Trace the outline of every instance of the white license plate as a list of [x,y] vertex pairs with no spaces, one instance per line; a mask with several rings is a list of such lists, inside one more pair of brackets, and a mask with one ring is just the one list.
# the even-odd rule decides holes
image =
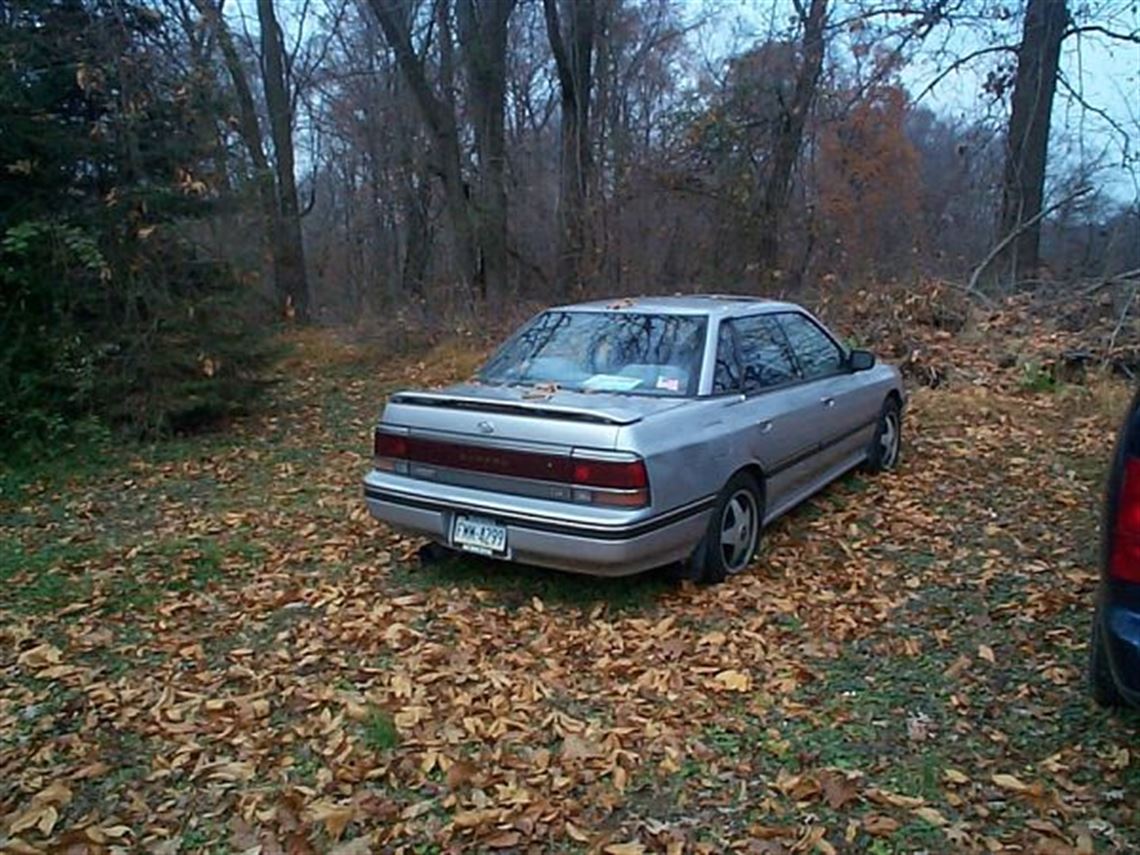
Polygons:
[[507,528],[484,518],[456,515],[453,523],[451,537],[453,546],[467,551],[490,556],[504,556],[507,551]]

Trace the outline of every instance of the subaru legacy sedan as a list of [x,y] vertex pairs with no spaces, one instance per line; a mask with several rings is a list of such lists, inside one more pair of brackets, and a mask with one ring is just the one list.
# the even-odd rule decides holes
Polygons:
[[498,349],[472,380],[439,390],[392,394],[374,433],[374,466],[364,479],[365,500],[372,515],[399,529],[423,535],[447,548],[562,570],[605,576],[627,575],[664,565],[681,566],[690,578],[715,583],[750,566],[757,549],[761,528],[852,468],[892,469],[899,457],[904,392],[898,371],[866,351],[847,348],[813,316],[797,305],[748,297],[699,296],[602,301],[552,308],[535,317]]

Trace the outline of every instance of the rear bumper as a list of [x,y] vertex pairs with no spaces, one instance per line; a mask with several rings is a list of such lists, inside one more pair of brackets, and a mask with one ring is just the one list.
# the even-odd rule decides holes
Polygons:
[[1101,624],[1109,665],[1116,685],[1121,695],[1130,705],[1140,708],[1140,593],[1122,597],[1114,596],[1110,586],[1101,603]]
[[422,535],[442,544],[449,544],[452,523],[456,513],[468,513],[488,518],[506,526],[509,560],[567,571],[599,576],[627,576],[688,557],[706,529],[715,498],[710,496],[651,518],[639,518],[626,512],[574,514],[584,509],[568,504],[563,508],[552,502],[541,502],[421,481],[373,471],[364,481],[365,501],[372,516],[396,528]]

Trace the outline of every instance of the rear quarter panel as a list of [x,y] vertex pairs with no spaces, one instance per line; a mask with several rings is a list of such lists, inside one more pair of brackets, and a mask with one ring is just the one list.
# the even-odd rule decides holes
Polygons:
[[741,428],[741,395],[717,398],[695,399],[676,409],[620,429],[617,441],[618,447],[636,452],[645,458],[650,482],[652,514],[663,513],[717,493],[731,475],[751,453]]

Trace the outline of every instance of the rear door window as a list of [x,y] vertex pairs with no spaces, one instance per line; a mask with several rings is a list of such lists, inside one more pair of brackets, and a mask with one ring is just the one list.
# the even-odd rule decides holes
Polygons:
[[773,317],[769,315],[759,315],[750,317],[734,319],[725,323],[730,327],[736,340],[742,372],[742,388],[745,393],[752,393],[779,386],[797,379],[798,375],[786,338]]
[[742,370],[737,349],[734,330],[730,321],[720,323],[717,346],[712,393],[717,394],[731,392],[739,392],[742,388]]

